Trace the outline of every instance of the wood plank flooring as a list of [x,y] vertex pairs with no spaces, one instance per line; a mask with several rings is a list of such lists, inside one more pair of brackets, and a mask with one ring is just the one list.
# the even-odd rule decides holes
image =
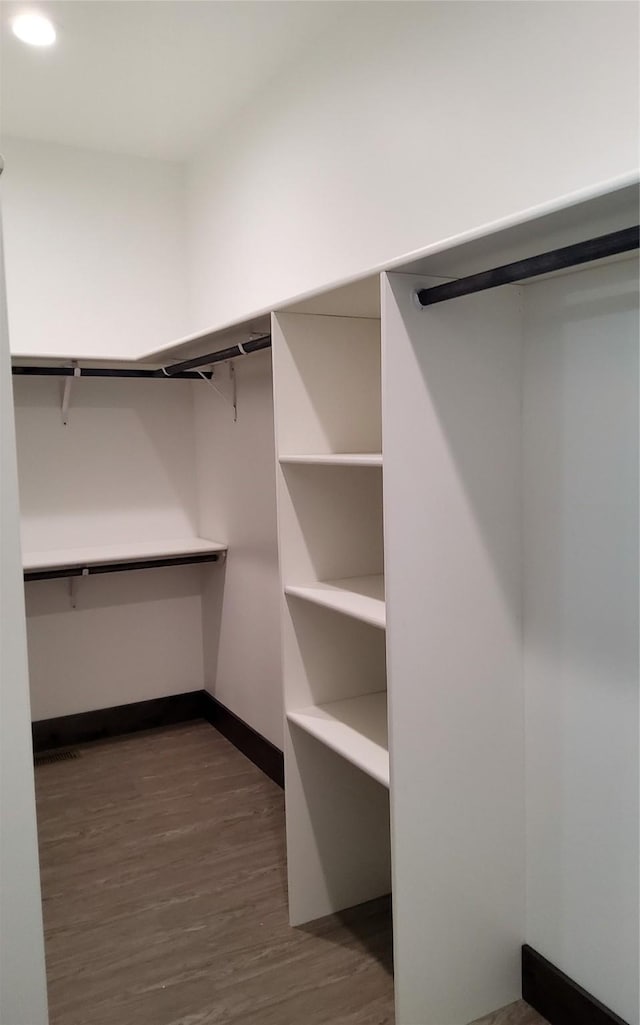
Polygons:
[[[394,1025],[389,902],[383,901],[294,930],[287,922],[283,792],[207,724],[199,722],[81,747],[79,759],[38,766],[36,773],[37,800],[51,1025]],[[544,1025],[543,1020],[521,1002],[483,1020],[481,1025]]]

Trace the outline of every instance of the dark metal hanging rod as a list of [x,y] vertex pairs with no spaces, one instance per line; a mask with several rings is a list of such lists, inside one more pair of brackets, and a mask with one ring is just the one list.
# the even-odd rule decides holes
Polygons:
[[56,579],[72,577],[79,577],[118,572],[216,562],[220,560],[220,553],[197,553],[192,555],[178,556],[173,556],[155,559],[104,563],[105,564],[78,565],[47,570],[24,570],[23,575],[25,581],[30,581]]
[[160,369],[120,368],[83,368],[71,366],[52,366],[18,365],[12,366],[12,374],[18,376],[35,376],[101,378],[131,378],[164,379],[169,378],[194,380],[211,379],[212,374],[194,368],[211,366],[216,363],[226,361],[264,349],[271,347],[271,335],[265,335],[258,338],[207,354],[192,358]]
[[195,357],[166,367],[164,373],[168,376],[173,377],[179,374],[183,374],[197,367],[206,366],[236,358],[242,355],[247,355],[257,351],[271,347],[271,334],[267,335],[211,353]]
[[628,228],[485,271],[430,288],[418,289],[416,294],[419,304],[424,307],[465,295],[564,269],[638,249],[640,242],[640,225]]
[[[72,377],[93,378],[142,378],[161,379],[170,376],[181,379],[202,380],[202,375],[198,373],[165,374],[162,369],[151,370],[116,368],[85,368],[16,365],[12,369],[12,374],[20,376],[44,376],[74,378]],[[208,379],[212,374],[205,374]]]

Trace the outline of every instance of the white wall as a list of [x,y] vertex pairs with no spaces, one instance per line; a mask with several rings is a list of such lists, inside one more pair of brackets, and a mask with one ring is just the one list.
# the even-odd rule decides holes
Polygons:
[[183,165],[73,148],[54,144],[4,138],[1,147],[6,160],[4,196],[8,306],[12,352],[24,355],[131,357],[173,340],[187,331]]
[[631,260],[527,286],[525,292],[525,645],[527,777],[527,942],[630,1023],[637,1025],[639,1015],[638,824],[639,802],[638,709],[638,263]]
[[52,378],[15,377],[14,384],[20,489],[22,539],[26,550],[35,550],[197,535],[197,520],[192,390],[190,382],[124,379],[82,379],[72,383],[68,426],[63,425],[61,413],[62,380]]
[[2,485],[0,489],[0,786],[0,1015],[0,1021],[13,1025],[45,1025],[48,1021],[34,791],[24,607],[20,547],[15,442],[1,238],[0,227],[0,450]]
[[517,3],[355,3],[333,42],[326,42],[260,94],[189,168],[190,274],[194,327],[220,323],[390,260],[429,243],[632,170],[638,161],[638,10],[635,4],[612,2]]
[[[280,596],[276,532],[275,455],[270,351],[237,360],[238,421],[234,424],[232,408],[213,389],[194,386],[200,529],[204,536],[224,539],[230,546],[223,574],[209,574],[203,597],[203,620],[206,688],[221,702],[280,748],[283,744],[282,689],[280,655]],[[229,399],[231,392],[227,366],[220,366],[216,372],[216,385]]]
[[[14,378],[23,544],[26,550],[37,550],[197,535],[197,515],[192,385],[188,382],[84,379],[73,384],[68,426],[63,426],[60,409],[62,383],[56,379]],[[77,609],[71,609],[67,580],[39,581],[26,585],[33,719],[41,719],[202,688],[203,676],[201,592],[206,575],[219,573],[218,564],[206,567],[167,568],[99,576],[76,581]]]

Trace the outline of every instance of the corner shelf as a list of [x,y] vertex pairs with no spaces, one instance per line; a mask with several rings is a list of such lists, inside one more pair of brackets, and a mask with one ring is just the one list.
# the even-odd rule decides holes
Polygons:
[[217,561],[228,548],[225,544],[196,537],[166,540],[126,542],[116,544],[42,551],[23,552],[23,571],[25,580],[50,579],[60,577],[78,576],[137,569]]
[[289,585],[285,587],[285,593],[352,617],[384,630],[386,623],[384,592],[384,575],[373,575],[316,582],[309,585]]
[[384,786],[389,788],[389,761],[387,731],[387,691],[382,691],[292,711],[287,714],[287,719],[311,735]]
[[368,467],[382,467],[383,463],[382,453],[328,453],[326,454],[300,454],[280,456],[279,461],[281,465],[316,465],[339,466]]

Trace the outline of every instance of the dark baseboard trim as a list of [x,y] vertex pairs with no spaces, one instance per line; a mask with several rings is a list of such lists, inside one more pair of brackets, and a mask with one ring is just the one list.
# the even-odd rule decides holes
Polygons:
[[281,751],[207,692],[201,690],[49,719],[32,722],[33,751],[36,755],[56,749],[199,719],[206,720],[280,787],[284,787],[284,759]]
[[528,1003],[552,1025],[628,1025],[625,1021],[581,987],[528,945],[523,945],[522,950],[522,997]]
[[38,754],[44,751],[117,736],[201,718],[202,690],[174,695],[50,719],[32,722],[32,736],[34,753]]
[[274,745],[233,713],[206,691],[202,691],[202,716],[280,787],[284,788],[284,757],[282,752]]

